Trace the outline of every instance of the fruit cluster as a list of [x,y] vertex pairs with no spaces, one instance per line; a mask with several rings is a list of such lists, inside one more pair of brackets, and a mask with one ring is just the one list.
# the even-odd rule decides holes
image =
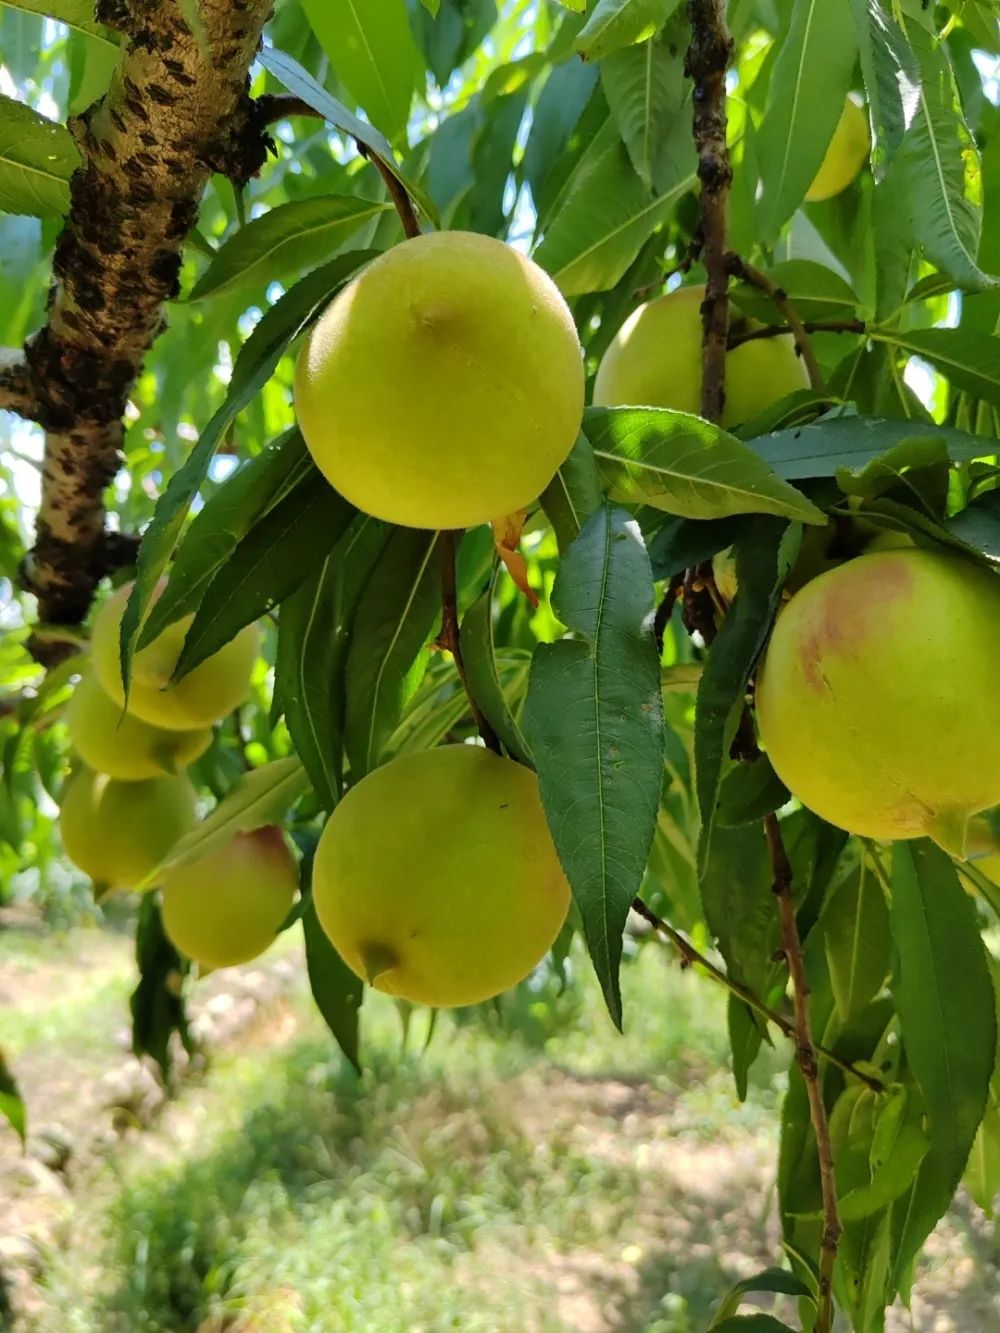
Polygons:
[[[185,770],[211,745],[213,724],[245,701],[258,648],[258,633],[252,625],[176,683],[172,678],[191,618],[178,620],[135,655],[127,704],[119,666],[119,632],[130,589],[124,585],[102,605],[93,625],[91,661],[74,692],[67,713],[68,734],[82,763],[73,774],[63,796],[59,823],[66,855],[93,880],[96,895],[143,886],[177,842],[196,822],[196,792]],[[166,871],[160,880],[164,926],[178,949],[206,969],[248,961],[266,949],[291,907],[297,885],[296,863],[279,829],[270,828],[235,834],[223,847]]]

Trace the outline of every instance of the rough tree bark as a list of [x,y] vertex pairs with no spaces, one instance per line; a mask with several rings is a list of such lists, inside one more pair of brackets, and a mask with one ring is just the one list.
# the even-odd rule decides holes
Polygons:
[[272,0],[198,0],[205,32],[194,35],[177,0],[99,0],[97,17],[122,33],[122,54],[106,96],[69,124],[83,159],[72,179],[70,211],[55,250],[47,323],[26,344],[23,363],[0,358],[0,404],[40,423],[46,431],[42,497],[34,547],[24,564],[23,585],[38,598],[38,619],[45,624],[75,624],[84,618],[98,580],[112,561],[105,536],[103,493],[119,467],[126,399],[147,352],[163,327],[163,305],[177,295],[183,241],[195,222],[202,192],[212,172],[224,173],[240,187],[262,167],[269,143],[262,116],[248,95],[248,74]]

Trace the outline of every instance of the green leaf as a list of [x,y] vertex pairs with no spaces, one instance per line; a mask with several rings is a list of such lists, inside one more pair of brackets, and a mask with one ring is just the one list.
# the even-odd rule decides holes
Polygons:
[[536,647],[524,718],[524,729],[536,761],[549,826],[582,917],[586,941],[613,1021],[620,1027],[622,1019],[618,974],[624,927],[632,899],[639,890],[655,832],[663,772],[663,719],[658,656],[652,633],[654,594],[648,556],[636,523],[621,509],[603,506],[589,518],[563,558],[551,597],[555,614],[578,637]]
[[831,979],[838,1013],[843,1023],[847,1024],[861,1013],[882,987],[889,972],[891,943],[889,909],[879,883],[863,858],[859,858],[835,887],[823,910],[821,921]]
[[354,975],[343,961],[319,923],[311,897],[302,914],[307,970],[311,991],[319,1011],[341,1050],[360,1075],[361,1071],[359,1053],[360,1031],[359,1020],[364,988],[362,981]]
[[894,990],[906,1057],[923,1094],[928,1120],[929,1148],[912,1190],[893,1207],[894,1282],[898,1288],[915,1254],[949,1205],[964,1171],[985,1106],[997,1048],[995,995],[973,903],[960,884],[949,857],[927,839],[893,844],[892,869],[892,930],[899,957],[899,978]]
[[857,1222],[880,1212],[910,1188],[917,1172],[928,1151],[928,1141],[921,1124],[923,1114],[905,1086],[901,1085],[890,1090],[877,1104],[870,1154],[871,1180],[846,1192],[839,1201],[841,1220],[846,1223]]
[[368,515],[359,515],[314,575],[283,604],[279,625],[275,693],[280,697],[293,743],[310,777],[316,796],[328,811],[338,800],[342,784],[345,698],[344,675],[351,630],[358,605],[371,572],[387,543],[391,528]]
[[916,21],[909,26],[908,38],[920,68],[920,82],[912,91],[916,106],[892,165],[892,184],[908,217],[914,243],[922,248],[927,259],[967,291],[983,291],[995,285],[997,280],[983,272],[977,261],[981,224],[980,209],[974,196],[979,170],[978,153],[962,112],[947,50]]
[[721,1303],[709,1328],[709,1333],[716,1329],[737,1312],[744,1298],[748,1295],[756,1293],[782,1294],[799,1297],[814,1302],[814,1292],[797,1276],[791,1271],[778,1268],[769,1268],[760,1273],[736,1283]]
[[161,863],[144,880],[140,888],[156,884],[167,870],[198,860],[224,845],[237,833],[251,831],[283,820],[289,808],[308,788],[308,777],[300,761],[294,756],[273,761],[246,773],[234,784],[214,809],[177,842]]
[[405,702],[417,685],[427,663],[423,651],[440,617],[441,599],[440,545],[438,532],[402,528],[394,531],[369,579],[355,619],[346,666],[346,692],[345,743],[354,781],[378,765],[383,748],[398,722]]
[[[871,330],[872,339],[890,344],[911,355],[916,355],[928,361],[946,377],[952,385],[996,406],[1000,406],[1000,337],[965,328],[938,328],[910,331],[881,328]],[[980,454],[991,452],[980,445]]]
[[779,38],[779,52],[770,81],[768,103],[756,139],[761,180],[758,213],[761,240],[774,242],[780,229],[803,200],[821,164],[843,110],[857,53],[857,40],[848,4],[817,0],[802,0],[792,7],[789,30]]
[[789,801],[790,794],[773,769],[767,756],[762,754],[750,763],[739,763],[726,774],[720,786],[716,816],[717,823],[725,828],[755,822],[779,809]]
[[693,188],[696,179],[693,172],[674,183],[670,189],[657,197],[651,196],[633,167],[625,146],[616,139],[561,203],[534,254],[535,261],[549,272],[566,296],[608,290],[621,279],[652,232],[671,215],[679,199]]
[[730,993],[727,1004],[727,1025],[731,1051],[733,1076],[739,1102],[745,1102],[747,1098],[749,1072],[760,1051],[763,1041],[761,1026],[752,1010],[734,994]]
[[159,578],[173,550],[191,501],[203,482],[216,447],[233,420],[253,400],[270,378],[289,345],[313,320],[342,285],[363,265],[373,257],[372,252],[359,251],[340,257],[301,280],[264,314],[237,356],[225,402],[209,422],[186,462],[172,477],[143,536],[138,559],[136,579],[121,626],[121,674],[126,685],[141,622]]
[[599,67],[581,61],[571,60],[555,66],[544,85],[535,105],[533,119],[524,152],[523,170],[537,208],[541,210],[546,185],[553,169],[563,157],[584,111],[593,95],[599,74]]
[[436,208],[425,192],[399,169],[394,152],[387,139],[377,129],[355,116],[295,60],[286,53],[267,46],[258,55],[259,62],[292,93],[299,97],[332,124],[379,157],[404,187],[414,203],[432,225],[437,226],[440,220]]
[[6,7],[56,20],[71,30],[99,40],[112,49],[119,44],[118,34],[95,19],[95,6],[92,0],[4,0]]
[[1000,491],[994,490],[983,493],[970,505],[946,521],[945,526],[950,534],[981,553],[994,562],[1000,562]]
[[463,616],[460,632],[462,655],[471,693],[508,753],[522,763],[531,766],[530,750],[505,696],[498,668],[494,635],[493,598],[497,572],[495,568],[489,585]]
[[914,439],[940,439],[944,441],[950,458],[954,462],[972,459],[989,453],[989,446],[974,436],[959,430],[916,422],[865,417],[843,416],[754,438],[748,445],[779,477],[791,480],[836,476],[839,468],[859,473],[865,466],[902,442]]
[[680,518],[667,518],[648,541],[649,550],[654,576],[657,581],[668,579],[688,568],[693,568],[709,560],[733,544],[743,528],[739,517],[732,516],[724,519],[712,520],[696,520]]
[[0,1116],[4,1117],[21,1140],[22,1146],[25,1144],[27,1135],[27,1115],[25,1105],[13,1075],[0,1047]]
[[977,1132],[962,1184],[990,1220],[996,1217],[995,1202],[1000,1190],[1000,1103],[992,1102]]
[[172,678],[175,683],[233,639],[244,628],[278,606],[300,586],[322,561],[323,552],[344,533],[357,511],[313,470],[244,537],[205,591],[194,620],[187,633]]
[[691,90],[683,72],[685,43],[669,40],[664,35],[617,51],[601,62],[602,84],[609,107],[636,171],[649,190],[688,175],[695,165],[694,149],[688,122],[690,115],[681,115]]
[[178,1033],[185,1048],[190,1052],[195,1048],[189,1031],[182,982],[188,967],[166,935],[156,894],[145,894],[140,899],[135,939],[138,982],[130,998],[132,1026],[132,1051],[137,1056],[149,1056],[157,1063],[164,1077],[168,1076],[172,1062],[171,1039],[174,1032]]
[[654,408],[590,408],[585,412],[584,429],[591,444],[604,483],[612,499],[630,503],[644,503],[673,514],[695,519],[711,519],[746,513],[765,513],[817,524],[826,522],[824,514],[805,497],[774,475],[770,468],[762,464],[757,450],[698,416]]
[[141,648],[154,640],[167,626],[196,609],[210,583],[254,525],[314,470],[301,433],[293,428],[233,473],[203,505],[186,531],[171,567],[169,583],[146,617],[136,645]]
[[341,80],[375,125],[379,126],[392,141],[405,139],[419,63],[411,34],[404,0],[302,0],[302,5],[314,34]]
[[69,208],[69,179],[80,162],[78,151],[66,127],[49,120],[30,108],[6,96],[0,96],[0,211],[42,218],[63,216]]
[[576,537],[586,520],[600,505],[603,499],[596,462],[589,441],[581,433],[570,453],[540,497],[541,506],[556,535],[560,553],[564,552]]
[[851,0],[870,120],[873,128],[876,178],[881,179],[884,170],[902,140],[908,120],[911,116],[920,81],[920,70],[912,50],[896,21],[880,0]]
[[212,262],[199,278],[188,299],[195,301],[253,283],[264,284],[285,278],[289,274],[329,261],[341,246],[366,220],[392,209],[390,203],[349,196],[332,195],[292,201],[275,207],[238,230],[217,252]]
[[705,871],[712,837],[723,766],[742,709],[746,687],[779,605],[782,585],[795,554],[797,534],[775,519],[758,518],[736,542],[738,588],[733,602],[710,649],[697,694],[694,739],[696,782],[702,825],[699,849],[699,866]]
[[597,61],[620,49],[653,36],[678,7],[679,0],[597,0],[596,6],[576,38],[576,50],[589,61]]

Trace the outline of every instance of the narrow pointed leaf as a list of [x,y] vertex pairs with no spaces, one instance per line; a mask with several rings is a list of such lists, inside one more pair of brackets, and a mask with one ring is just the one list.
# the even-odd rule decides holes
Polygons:
[[921,1245],[949,1205],[967,1164],[974,1139],[985,1109],[997,1048],[995,994],[973,902],[962,887],[948,856],[927,840],[894,843],[892,861],[892,929],[899,956],[899,976],[895,994],[906,1058],[920,1086],[926,1108],[929,1147],[913,1188],[893,1206],[894,1278],[897,1288]]
[[27,1117],[25,1105],[14,1077],[5,1059],[2,1048],[0,1048],[0,1116],[4,1117],[24,1145],[27,1134]]
[[857,38],[848,3],[829,4],[826,0],[801,0],[792,7],[789,30],[782,36],[769,87],[768,103],[755,141],[762,179],[758,213],[762,239],[773,243],[781,227],[801,203],[818,170],[843,109],[857,53]]
[[418,683],[427,661],[424,650],[441,616],[441,578],[439,533],[403,528],[394,531],[368,582],[354,622],[346,666],[346,693],[345,744],[353,778],[357,780],[379,763],[383,747],[399,721],[404,704]]
[[508,753],[521,762],[531,766],[530,750],[504,693],[497,662],[492,610],[496,569],[488,587],[466,612],[461,625],[461,645],[466,674],[472,694]]
[[554,529],[561,554],[572,543],[586,520],[600,505],[603,499],[597,466],[589,441],[581,433],[569,455],[540,497],[541,506]]
[[220,247],[211,263],[197,281],[188,299],[196,301],[254,283],[262,285],[329,261],[363,222],[392,209],[390,203],[350,196],[333,195],[297,200],[276,206],[261,216],[251,220]]
[[586,940],[612,1019],[621,1026],[621,1001],[618,976],[624,927],[631,901],[640,887],[655,830],[663,772],[663,723],[658,656],[652,634],[654,600],[650,561],[636,523],[623,510],[604,505],[590,517],[564,557],[553,592],[554,612],[577,637],[536,648],[523,726],[536,761],[549,827],[582,916]]

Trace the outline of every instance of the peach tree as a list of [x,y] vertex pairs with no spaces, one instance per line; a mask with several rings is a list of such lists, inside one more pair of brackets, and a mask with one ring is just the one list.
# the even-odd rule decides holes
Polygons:
[[[65,902],[89,875],[96,895],[137,890],[133,1048],[169,1073],[199,969],[252,957],[282,931],[300,932],[313,996],[346,1060],[361,1064],[365,981],[406,998],[391,932],[440,886],[438,982],[416,998],[481,999],[467,978],[490,976],[500,1010],[540,996],[558,1021],[588,955],[614,1025],[625,1025],[619,971],[640,948],[663,948],[727,995],[732,1074],[739,1098],[765,1043],[788,1053],[777,1176],[785,1262],[733,1288],[712,1328],[788,1329],[775,1315],[739,1313],[748,1294],[794,1297],[802,1329],[878,1331],[960,1186],[991,1216],[1000,1186],[996,852],[1000,848],[995,564],[1000,558],[1000,28],[989,0],[277,0],[9,0],[0,7],[0,490],[0,901]],[[529,814],[484,845],[469,832],[496,822],[473,778],[451,779],[424,846],[414,816],[444,790],[390,766],[464,746],[492,751]],[[366,884],[365,946],[353,954],[336,894]],[[384,811],[330,853],[323,842],[385,781]],[[0,1061],[0,1110],[23,1136],[27,1116],[12,1070]],[[501,965],[532,913],[545,920],[511,972]],[[381,863],[413,868],[415,906]],[[133,859],[106,860],[119,828]]]

